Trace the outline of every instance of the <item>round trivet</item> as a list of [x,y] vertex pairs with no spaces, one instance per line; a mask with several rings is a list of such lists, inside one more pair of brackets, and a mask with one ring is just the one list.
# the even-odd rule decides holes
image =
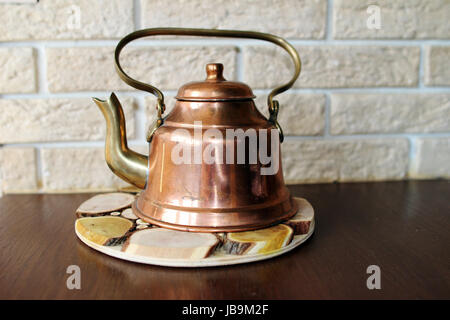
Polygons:
[[98,195],[82,203],[77,211],[77,219],[75,223],[75,232],[79,239],[88,246],[103,253],[120,259],[147,264],[176,267],[200,267],[229,265],[252,262],[272,258],[287,252],[300,245],[308,239],[314,231],[314,210],[307,200],[300,198],[295,198],[299,205],[299,209],[296,215],[288,221],[271,227],[252,231],[225,233],[200,233],[176,231],[151,225],[137,218],[130,208],[135,196],[127,193],[109,193]]

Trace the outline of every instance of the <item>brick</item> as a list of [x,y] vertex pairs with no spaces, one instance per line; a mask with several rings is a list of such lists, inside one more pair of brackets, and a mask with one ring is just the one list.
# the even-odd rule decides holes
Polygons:
[[36,4],[30,5],[0,4],[0,41],[56,39],[103,39],[120,38],[134,30],[133,12],[133,0],[41,0]]
[[425,84],[429,86],[450,86],[450,47],[428,47],[426,51],[425,76]]
[[443,132],[450,131],[450,94],[332,94],[331,98],[330,127],[332,134],[390,133],[407,132],[423,133],[430,132]]
[[0,149],[0,195],[2,191],[6,193],[14,193],[33,192],[37,191],[38,187],[36,168],[36,156],[34,148],[18,148],[9,147]]
[[408,141],[404,139],[378,139],[356,140],[342,140],[287,140],[282,144],[283,168],[285,178],[288,183],[307,183],[340,181],[341,182],[364,181],[397,180],[405,178],[408,168]]
[[37,87],[36,80],[36,65],[34,51],[30,48],[0,48],[0,93],[25,93],[36,92]]
[[410,172],[409,174],[411,178],[418,179],[445,178],[450,179],[450,137],[434,138],[428,137],[426,138],[418,138],[415,142],[415,152],[411,166]]
[[141,20],[145,27],[158,27],[162,26],[225,29],[250,30],[272,33],[286,38],[320,39],[324,37],[326,26],[327,0],[316,0],[312,1],[302,0],[279,0],[275,2],[271,0],[261,0],[257,1],[247,0],[193,0],[189,1],[177,0],[168,1],[162,0],[142,0]]
[[[340,39],[363,39],[367,38],[386,39],[424,39],[435,38],[448,39],[450,36],[450,26],[447,19],[450,15],[450,2],[446,0],[412,0],[402,1],[380,0],[376,1],[366,0],[334,0],[333,17],[333,37]],[[380,29],[368,28],[367,23],[369,17],[374,13],[368,13],[367,8],[371,5],[377,5],[380,9],[380,19],[381,24]]]
[[[391,86],[395,87],[402,86],[409,87],[417,85],[418,81],[420,48],[414,47],[358,46],[296,46],[303,62],[302,71],[294,87],[313,88],[369,87]],[[281,49],[276,49],[260,46],[249,46],[244,49],[244,72],[245,82],[254,88],[272,88],[288,81],[292,75],[293,67],[289,57],[285,54],[281,54]]]
[[[103,140],[105,138],[106,126],[104,118],[100,111],[92,100],[88,98],[69,98],[65,99],[0,99],[0,143],[42,142],[51,141]],[[127,122],[127,134],[129,138],[134,138],[135,125],[134,124],[134,115],[135,105],[133,99],[119,97],[123,106]]]
[[91,191],[114,190],[129,185],[117,177],[116,177],[108,167],[104,158],[104,148],[46,148],[41,151],[42,158],[43,178],[43,185],[44,191],[48,192]]
[[[203,80],[205,76],[205,64],[212,62],[222,62],[225,67],[224,75],[231,79],[235,78],[236,48],[227,46],[210,47],[196,46],[186,46],[182,47],[135,47],[125,48],[121,57],[122,67],[131,77],[158,87],[163,90],[175,90],[185,83],[196,80]],[[47,48],[47,69],[49,89],[52,92],[94,91],[109,90],[135,90],[119,79],[114,67],[114,47],[83,47],[81,48]],[[72,67],[67,68],[68,64]]]

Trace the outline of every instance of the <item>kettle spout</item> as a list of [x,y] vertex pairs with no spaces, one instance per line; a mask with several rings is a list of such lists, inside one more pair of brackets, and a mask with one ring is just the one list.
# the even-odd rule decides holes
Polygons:
[[97,98],[92,98],[102,112],[107,124],[107,129],[105,147],[105,158],[107,163],[110,168],[117,176],[141,189],[145,188],[148,170],[148,157],[129,149],[127,145],[125,119],[122,107],[116,95],[113,92],[108,100],[101,100]]

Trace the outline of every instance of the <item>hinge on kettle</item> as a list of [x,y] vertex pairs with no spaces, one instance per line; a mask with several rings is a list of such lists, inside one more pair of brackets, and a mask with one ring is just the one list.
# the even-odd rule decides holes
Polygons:
[[269,116],[270,114],[268,121],[270,122],[276,127],[279,132],[280,139],[280,143],[282,143],[284,139],[284,135],[281,127],[277,120],[279,109],[279,102],[273,99],[272,104],[269,108]]
[[157,109],[158,113],[157,114],[157,118],[149,128],[147,132],[146,138],[147,142],[149,142],[150,143],[154,134],[159,127],[163,124],[164,120],[164,118],[162,116],[165,110],[165,105],[160,99],[157,103]]

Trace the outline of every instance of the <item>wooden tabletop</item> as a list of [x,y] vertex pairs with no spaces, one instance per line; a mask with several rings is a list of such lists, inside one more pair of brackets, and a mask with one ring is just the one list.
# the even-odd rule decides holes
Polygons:
[[[75,208],[93,194],[37,195],[7,195],[0,199],[0,299],[333,299],[450,298],[450,181],[423,181],[417,182],[355,183],[290,186],[293,194],[308,199],[316,210],[316,231],[312,238],[292,252],[270,260],[237,266],[186,269],[152,266],[123,261],[104,255],[91,249],[78,240],[74,232]],[[78,265],[81,270],[81,290],[69,290],[66,286],[67,275],[66,270],[69,265]],[[365,283],[370,275],[365,272],[369,265],[378,265],[381,271],[381,290],[369,290]]]

